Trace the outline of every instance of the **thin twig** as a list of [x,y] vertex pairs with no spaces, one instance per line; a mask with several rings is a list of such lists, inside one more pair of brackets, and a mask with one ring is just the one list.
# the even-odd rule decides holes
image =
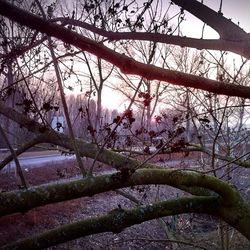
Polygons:
[[[86,171],[82,162],[79,150],[78,150],[72,126],[70,119],[69,113],[65,96],[64,92],[63,85],[60,73],[60,71],[57,59],[55,55],[52,43],[52,41],[51,37],[48,36],[49,48],[52,58],[54,66],[58,84],[59,89],[62,102],[64,110],[64,112],[67,124],[69,131],[69,133],[72,143],[76,156],[77,161],[79,168],[82,173],[83,177],[84,176],[86,175]],[[42,14],[44,19],[46,19],[46,16],[42,7],[39,1],[37,0],[35,0],[35,1],[39,8]]]
[[4,140],[10,150],[11,153],[14,159],[16,166],[17,172],[19,176],[23,187],[26,189],[28,188],[28,186],[23,173],[18,159],[14,149],[13,148],[8,139],[1,125],[0,126],[0,133],[1,133]]

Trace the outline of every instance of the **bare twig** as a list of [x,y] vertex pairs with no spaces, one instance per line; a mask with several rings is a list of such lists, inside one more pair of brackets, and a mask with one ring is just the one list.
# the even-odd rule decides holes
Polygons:
[[19,176],[23,187],[26,189],[28,188],[28,185],[26,181],[21,167],[15,151],[9,141],[1,125],[0,126],[0,133],[1,133],[4,140],[7,145],[8,146],[11,153],[14,159],[16,166],[17,172]]

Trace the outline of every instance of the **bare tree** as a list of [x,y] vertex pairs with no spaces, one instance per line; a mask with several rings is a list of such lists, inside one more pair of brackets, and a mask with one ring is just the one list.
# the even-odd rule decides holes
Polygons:
[[[105,1],[107,12],[110,18],[102,18],[102,12],[98,10],[102,1],[86,1],[84,11],[89,12],[96,11],[96,23],[89,22],[87,18],[83,21],[65,17],[57,19],[47,18],[45,10],[42,18],[5,1],[0,1],[0,14],[11,20],[54,39],[79,49],[109,63],[120,70],[124,75],[136,75],[149,81],[157,80],[161,85],[169,84],[191,88],[199,94],[199,90],[208,91],[215,99],[206,99],[209,104],[220,99],[224,102],[222,112],[218,115],[213,115],[222,107],[214,105],[215,110],[210,112],[216,129],[211,152],[200,146],[200,151],[210,155],[210,164],[213,173],[194,169],[176,169],[169,167],[160,167],[155,164],[149,163],[149,159],[160,153],[164,153],[164,145],[160,146],[151,156],[141,160],[112,151],[107,148],[107,142],[115,130],[110,133],[101,147],[97,145],[75,137],[73,133],[69,136],[55,132],[43,119],[35,120],[33,116],[24,114],[0,101],[0,113],[34,134],[35,138],[31,140],[3,160],[0,164],[1,170],[12,158],[17,159],[18,155],[38,143],[44,142],[75,151],[79,158],[85,156],[106,164],[114,168],[115,173],[96,176],[91,175],[92,171],[79,180],[70,180],[57,184],[51,184],[6,192],[0,193],[0,216],[26,211],[37,207],[87,196],[131,186],[157,184],[168,185],[191,194],[167,200],[155,200],[145,205],[140,204],[131,210],[120,208],[113,210],[106,214],[95,218],[85,219],[49,230],[43,233],[3,246],[7,249],[14,248],[32,249],[52,246],[88,235],[104,232],[119,232],[128,227],[148,220],[185,213],[203,213],[217,217],[236,229],[250,241],[250,205],[237,188],[219,178],[216,173],[217,167],[215,160],[220,159],[229,164],[233,163],[245,168],[249,168],[249,161],[230,156],[217,151],[216,144],[220,135],[225,133],[223,127],[224,123],[227,119],[229,105],[234,98],[239,98],[247,103],[250,96],[250,89],[247,82],[228,81],[224,78],[210,79],[208,74],[200,75],[194,75],[192,71],[184,72],[185,68],[172,69],[146,63],[123,52],[112,45],[112,42],[137,40],[155,43],[160,43],[166,46],[173,45],[198,49],[223,50],[234,52],[248,59],[250,58],[249,41],[249,34],[221,14],[194,0],[172,0],[170,7],[175,3],[180,6],[180,10],[176,16],[178,24],[168,27],[168,15],[164,15],[157,25],[151,21],[147,23],[146,16],[156,12],[159,7],[153,0],[141,5],[134,1],[114,3],[113,1]],[[214,29],[219,33],[220,38],[216,40],[187,38],[181,35],[180,26],[183,20],[184,10],[189,12]],[[123,119],[127,119],[132,125],[134,118],[129,108],[122,117],[115,117],[116,129]],[[99,43],[93,37],[89,38],[81,34],[81,28],[91,33],[107,39]],[[54,48],[55,44],[50,39],[49,46],[55,69],[58,65]],[[180,124],[169,137],[170,141],[184,132]],[[198,118],[200,123],[207,123],[204,117]],[[61,89],[61,99],[63,99],[63,89]],[[64,25],[73,25],[70,29]],[[132,199],[131,195],[122,194]],[[225,69],[224,65],[217,71]],[[173,117],[173,123],[178,122]],[[134,94],[139,90],[138,85]],[[242,104],[239,106],[242,112]],[[52,13],[48,10],[47,15]],[[240,117],[244,116],[241,112]]]

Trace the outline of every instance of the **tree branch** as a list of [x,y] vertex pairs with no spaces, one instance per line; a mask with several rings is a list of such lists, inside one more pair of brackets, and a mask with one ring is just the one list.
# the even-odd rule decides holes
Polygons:
[[236,85],[234,84],[229,84],[218,81],[208,79],[198,76],[171,70],[164,69],[151,65],[144,64],[133,59],[123,54],[120,54],[99,43],[64,28],[27,12],[3,1],[0,1],[0,14],[1,14],[21,24],[40,31],[46,33],[47,35],[55,37],[65,42],[73,45],[77,47],[109,62],[116,66],[124,73],[138,75],[146,78],[149,80],[156,80],[168,82],[176,85],[209,91],[210,92],[231,96],[236,96],[246,98],[250,98],[250,87]]
[[16,169],[19,176],[22,184],[23,186],[23,187],[27,189],[28,185],[27,183],[24,175],[16,153],[8,139],[8,138],[5,133],[1,125],[0,126],[0,133],[2,136],[2,137],[9,148],[10,151],[14,159],[16,165]]
[[[250,162],[246,160],[240,160],[238,159],[242,157],[234,158],[229,156],[225,156],[217,153],[214,153],[214,158],[215,156],[218,159],[225,161],[229,163],[233,163],[238,165],[239,166],[246,168],[250,168]],[[210,156],[212,156],[213,155],[212,151],[204,147],[202,147],[198,145],[193,145],[193,147],[188,147],[188,148],[183,150],[184,152],[187,151],[191,152],[193,151],[197,151],[202,152]]]
[[[46,137],[45,139],[43,135],[42,135],[40,135],[25,144],[18,148],[15,152],[16,156],[20,155],[21,154],[29,149],[34,146],[38,144],[46,141]],[[7,156],[0,162],[0,170],[4,168],[7,164],[11,162],[14,158],[13,154],[11,154]]]
[[[183,36],[170,35],[158,33],[140,32],[119,32],[107,31],[103,29],[95,27],[95,26],[79,20],[70,19],[62,18],[57,18],[52,20],[55,22],[61,21],[63,25],[68,24],[77,26],[85,29],[102,36],[106,38],[111,41],[128,40],[134,40],[149,41],[167,44],[171,44],[176,45],[182,47],[189,47],[199,49],[217,50],[230,51],[238,54],[250,59],[250,35],[237,26],[232,22],[226,19],[227,20],[226,25],[229,26],[227,29],[231,29],[231,26],[236,26],[235,30],[235,34],[237,34],[237,39],[229,39],[228,37],[217,39],[200,39]],[[221,17],[217,12],[216,14]]]
[[225,40],[234,41],[239,41],[248,40],[249,42],[250,37],[245,31],[228,19],[223,16],[222,13],[216,12],[197,0],[173,0],[174,3],[180,6],[208,25],[219,33],[221,39]]
[[96,194],[121,188],[139,185],[162,184],[169,185],[186,191],[189,187],[200,187],[211,190],[220,195],[224,204],[228,206],[242,201],[240,194],[228,184],[214,177],[190,171],[180,171],[172,169],[140,169],[131,175],[127,175],[122,172],[117,172],[114,174],[110,174],[93,177],[87,177],[81,180],[70,181],[66,183],[52,184],[32,187],[27,190],[19,190],[2,193],[0,195],[0,216],[18,212],[24,212],[36,207],[58,202],[74,199],[87,196],[92,196]]
[[115,209],[108,213],[107,215],[88,219],[62,226],[56,228],[34,236],[13,243],[2,247],[1,250],[14,249],[42,249],[68,241],[89,235],[105,232],[109,232],[118,233],[130,226],[154,219],[166,216],[175,215],[183,213],[199,213],[216,214],[217,209],[219,209],[219,200],[215,197],[191,197],[187,198],[180,198],[139,207],[131,210]]

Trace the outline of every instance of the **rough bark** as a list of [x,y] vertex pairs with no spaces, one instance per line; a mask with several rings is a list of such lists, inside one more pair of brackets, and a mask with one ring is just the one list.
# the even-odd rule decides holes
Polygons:
[[211,92],[231,96],[236,96],[246,98],[250,98],[250,87],[244,86],[238,86],[234,84],[229,84],[193,75],[171,70],[164,69],[152,65],[148,65],[137,61],[123,54],[120,54],[105,46],[65,28],[36,16],[3,1],[0,1],[0,14],[9,18],[14,21],[15,21],[32,29],[38,30],[50,36],[55,37],[65,42],[73,45],[77,47],[109,62],[118,67],[124,74],[132,74],[142,76],[149,80],[157,80],[170,83],[181,86],[205,90]]
[[160,217],[189,212],[204,213],[213,214],[219,206],[219,202],[217,198],[213,197],[192,197],[188,198],[183,198],[166,201],[139,207],[132,210],[116,209],[111,211],[107,215],[89,219],[70,224],[65,225],[32,237],[4,246],[0,249],[4,250],[11,249],[41,249],[81,237],[104,232],[109,232],[118,233],[127,227]]
[[[150,220],[162,217],[184,213],[204,213],[224,217],[228,223],[238,229],[245,236],[250,240],[250,230],[249,226],[250,218],[249,214],[250,210],[249,206],[242,204],[228,208],[223,205],[217,197],[187,197],[185,198],[180,198],[139,207],[133,210],[115,209],[109,212],[107,215],[80,221],[75,223],[64,225],[37,235],[19,241],[2,247],[1,249],[41,249],[88,235],[104,232],[109,232],[118,233],[127,227]],[[239,211],[243,211],[240,214]]]
[[65,183],[34,187],[27,190],[23,190],[8,192],[0,194],[0,211],[1,216],[12,213],[19,212],[24,212],[35,207],[66,200],[74,199],[85,196],[91,196],[95,194],[130,186],[154,184],[163,184],[170,185],[174,187],[186,190],[186,187],[200,187],[211,190],[220,195],[219,196],[215,194],[209,198],[217,198],[221,205],[213,212],[218,216],[237,229],[250,240],[250,230],[249,226],[250,218],[250,204],[243,200],[238,192],[228,184],[213,177],[200,174],[190,171],[181,171],[170,169],[141,169],[129,176],[125,175],[121,172],[113,174],[94,177],[87,177],[81,180]]
[[2,193],[0,195],[0,216],[17,212],[23,212],[35,207],[42,206],[48,204],[77,198],[87,196],[91,196],[100,193],[130,186],[156,184],[164,184],[186,190],[186,187],[199,187],[208,189],[220,195],[223,202],[228,205],[236,202],[241,198],[237,191],[228,184],[214,177],[204,175],[190,171],[180,171],[172,169],[140,169],[129,176],[120,172],[112,174],[94,177],[87,177],[83,179],[59,184],[52,184],[44,186],[33,187],[26,190],[20,190]]

